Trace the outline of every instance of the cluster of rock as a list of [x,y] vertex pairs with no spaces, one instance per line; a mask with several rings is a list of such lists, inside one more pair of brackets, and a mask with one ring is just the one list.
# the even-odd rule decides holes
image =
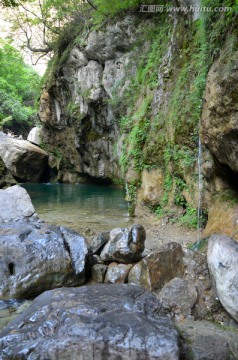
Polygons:
[[[12,358],[31,359],[116,359],[188,359],[238,359],[238,339],[236,330],[226,331],[207,321],[193,321],[206,318],[209,312],[215,312],[216,294],[212,288],[205,256],[188,250],[183,251],[181,245],[172,243],[151,252],[144,249],[145,231],[141,225],[134,225],[128,229],[117,228],[94,237],[90,247],[85,238],[71,230],[46,224],[40,220],[36,214],[26,190],[17,185],[5,190],[0,190],[0,242],[0,317],[9,308],[22,306],[21,299],[28,299],[40,294],[28,308],[0,332],[0,358],[4,360]],[[214,236],[209,240],[208,263],[216,288],[218,297],[226,310],[237,321],[238,307],[237,258],[238,244],[228,237]],[[91,280],[100,283],[86,286],[75,287]],[[222,318],[216,320],[230,319],[226,312]],[[12,298],[21,300],[8,300]]]
[[158,249],[150,252],[144,249],[145,235],[145,229],[140,225],[134,225],[129,229],[114,229],[110,232],[106,232],[94,237],[91,243],[93,254],[92,281],[103,283],[123,283],[127,282],[135,285],[139,285],[146,289],[154,291],[160,289],[169,281],[176,276],[183,276],[184,271],[183,254],[181,245],[177,243],[169,243]]

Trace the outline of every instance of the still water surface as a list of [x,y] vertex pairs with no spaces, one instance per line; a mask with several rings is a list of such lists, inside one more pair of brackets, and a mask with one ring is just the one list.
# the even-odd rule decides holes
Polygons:
[[34,206],[40,218],[48,222],[58,225],[67,226],[81,233],[87,228],[91,229],[95,233],[99,233],[100,231],[109,230],[115,227],[128,227],[132,222],[128,213],[128,204],[125,200],[125,191],[112,186],[102,186],[91,184],[79,184],[75,185],[71,184],[21,184],[28,192],[32,200]]

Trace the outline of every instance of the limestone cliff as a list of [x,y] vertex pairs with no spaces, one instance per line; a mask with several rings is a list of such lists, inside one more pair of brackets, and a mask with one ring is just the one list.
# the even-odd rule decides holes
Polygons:
[[141,24],[138,29],[134,18],[129,16],[113,25],[109,25],[103,30],[90,32],[82,46],[73,47],[63,65],[58,72],[54,74],[54,79],[42,93],[40,103],[40,118],[44,126],[43,143],[52,148],[52,152],[55,156],[52,162],[58,165],[52,166],[59,180],[74,182],[83,175],[88,175],[92,177],[105,180],[122,177],[118,160],[120,156],[120,147],[116,147],[119,136],[119,126],[118,115],[113,109],[113,97],[116,91],[118,97],[122,100],[129,83],[128,78],[134,74],[136,51],[131,50],[143,28]]
[[[190,223],[196,218],[198,198],[198,169],[197,162],[200,130],[203,144],[203,168],[205,184],[202,201],[204,210],[210,205],[213,194],[230,184],[237,174],[235,137],[236,127],[237,96],[233,85],[237,77],[236,50],[235,41],[226,43],[225,39],[237,37],[233,28],[231,18],[219,14],[195,16],[188,14],[141,14],[137,12],[105,24],[97,29],[90,29],[71,43],[60,45],[56,56],[57,60],[48,71],[48,78],[41,95],[39,116],[43,125],[43,146],[51,154],[49,160],[52,171],[52,177],[60,181],[76,182],[88,177],[98,180],[122,181],[127,186],[128,194],[138,213],[141,205],[146,205],[158,214],[167,213],[170,217],[176,214],[187,215],[186,221]],[[203,100],[207,74],[212,65],[208,77],[206,94]],[[221,59],[226,59],[229,51],[229,59],[225,62]],[[226,116],[226,125],[222,124]],[[228,166],[230,173],[226,175]]]

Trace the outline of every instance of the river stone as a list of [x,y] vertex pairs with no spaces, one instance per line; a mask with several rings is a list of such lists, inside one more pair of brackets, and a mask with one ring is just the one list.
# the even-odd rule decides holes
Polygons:
[[0,333],[0,356],[13,359],[50,359],[54,360],[81,359],[121,359],[125,360],[132,359],[142,359],[179,360],[179,353],[178,334],[171,320],[160,313],[160,303],[153,294],[139,287],[123,284],[115,285],[99,284],[77,288],[65,288],[48,291],[37,297],[30,308],[29,308]]
[[191,312],[195,305],[198,299],[197,291],[192,281],[186,279],[180,278],[174,278],[165,285],[162,289],[157,295],[158,299],[162,301],[163,309],[167,312],[171,313],[177,317],[178,315],[186,317],[192,314]]
[[183,253],[181,245],[172,241],[171,243],[166,244],[158,250],[152,252],[141,261],[134,266],[130,272],[128,278],[128,282],[137,285],[141,286],[152,291],[160,289],[168,282],[175,277],[182,277],[184,272]]
[[0,222],[5,222],[13,220],[17,220],[32,216],[36,212],[32,204],[30,197],[25,189],[18,185],[13,186],[8,188],[4,190],[0,190],[0,210],[1,208],[0,217]]
[[187,360],[233,360],[238,359],[238,331],[236,330],[228,329],[219,325],[206,321],[198,321],[186,320],[181,322],[176,323],[176,327],[180,330],[183,339],[184,339],[182,347],[182,359]]
[[103,283],[105,278],[105,275],[107,270],[107,266],[103,264],[94,264],[92,268],[92,280],[97,282],[99,283]]
[[99,255],[101,252],[106,243],[109,241],[110,237],[110,231],[105,231],[94,237],[93,238],[90,244],[90,246],[94,255]]
[[44,170],[46,169],[48,156],[47,153],[35,145],[27,141],[13,138],[1,132],[0,133],[0,155],[5,165],[12,175],[22,180],[35,182],[39,181]]
[[126,282],[129,272],[132,267],[132,265],[130,264],[120,264],[112,262],[108,267],[107,272],[105,278],[105,283],[122,283]]
[[14,298],[18,299],[25,298],[30,298],[39,294],[48,289],[64,286],[74,286],[79,285],[85,282],[89,259],[90,259],[90,252],[87,246],[85,239],[70,230],[65,229],[39,222],[33,222],[23,220],[16,222],[11,222],[0,224],[0,299]]
[[105,261],[116,261],[122,263],[130,263],[136,261],[141,260],[142,256],[142,253],[144,249],[144,245],[146,234],[144,228],[140,225],[137,224],[132,226],[132,227],[128,229],[124,228],[117,228],[113,229],[110,233],[110,238],[100,254],[101,258]]
[[238,322],[238,243],[234,240],[224,235],[214,235],[209,238],[208,247],[207,257],[209,269],[212,276],[214,280],[215,286],[217,292],[217,296],[228,313]]

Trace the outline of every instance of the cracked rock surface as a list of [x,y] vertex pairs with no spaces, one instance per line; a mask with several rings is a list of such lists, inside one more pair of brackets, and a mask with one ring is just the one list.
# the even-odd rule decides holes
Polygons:
[[0,355],[2,359],[69,359],[149,359],[174,360],[179,358],[178,334],[169,318],[160,313],[160,303],[152,293],[139,287],[125,284],[115,285],[100,284],[92,286],[86,286],[78,288],[65,288],[48,291],[37,297],[31,306],[0,333]]

